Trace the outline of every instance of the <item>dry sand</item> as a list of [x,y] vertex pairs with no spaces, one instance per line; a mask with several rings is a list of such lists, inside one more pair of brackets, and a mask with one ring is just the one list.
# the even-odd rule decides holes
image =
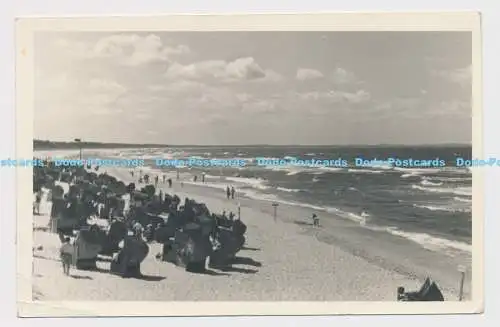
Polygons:
[[[93,272],[72,270],[69,277],[63,275],[61,264],[58,259],[59,239],[56,235],[35,228],[48,226],[49,204],[43,203],[41,216],[35,216],[34,246],[43,246],[42,250],[34,251],[33,295],[36,300],[52,300],[179,301],[202,301],[206,300],[237,301],[337,301],[396,301],[396,288],[403,285],[408,289],[417,289],[422,281],[383,266],[361,255],[352,253],[334,244],[322,241],[320,237],[311,237],[321,233],[321,229],[307,228],[292,223],[282,216],[287,211],[279,211],[277,222],[273,218],[268,203],[241,201],[242,220],[248,225],[246,249],[238,253],[239,262],[226,271],[211,270],[204,274],[190,273],[172,264],[158,261],[154,256],[160,252],[160,244],[150,245],[150,253],[141,266],[145,279],[123,278],[109,274],[109,262],[102,261],[97,264],[101,271]],[[169,189],[162,185],[164,192],[177,194],[182,199],[189,197],[206,204],[212,212],[226,210],[237,212],[237,200],[226,200],[220,191],[186,185],[182,188],[174,180],[174,189]],[[132,181],[127,169],[108,168],[107,172],[127,183]],[[456,290],[446,288],[444,295],[452,300],[456,299]]]

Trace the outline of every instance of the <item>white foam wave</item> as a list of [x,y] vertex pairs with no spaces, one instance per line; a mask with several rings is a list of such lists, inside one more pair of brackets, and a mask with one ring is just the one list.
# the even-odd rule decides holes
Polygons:
[[360,173],[379,174],[384,172],[379,170],[361,169],[348,169],[348,172],[353,173]]
[[302,190],[298,189],[290,189],[282,187],[277,187],[277,190],[285,192],[294,193],[300,192]]
[[444,183],[440,182],[437,183],[431,182],[429,180],[425,179],[424,178],[421,182],[422,185],[431,186],[440,186]]
[[417,208],[430,210],[433,211],[455,212],[470,212],[471,210],[472,209],[462,208],[455,208],[443,206],[429,205],[425,205],[413,204],[413,206]]
[[470,203],[472,203],[472,200],[470,199],[458,197],[454,197],[454,200],[461,202]]
[[470,187],[466,187],[448,188],[432,188],[424,187],[417,185],[412,185],[412,189],[417,189],[425,192],[442,193],[446,193],[460,195],[470,196],[472,195],[472,191]]
[[269,186],[265,185],[267,181],[263,179],[252,178],[236,177],[227,177],[224,179],[240,184],[247,185],[253,188],[262,190],[269,189]]
[[435,237],[425,233],[407,232],[399,230],[394,227],[390,227],[385,229],[390,233],[396,236],[402,237],[410,240],[419,244],[423,247],[431,251],[456,250],[468,253],[472,253],[472,245],[462,242],[449,240],[447,239]]
[[435,181],[448,182],[454,182],[471,181],[472,179],[472,177],[449,177],[431,176],[429,177],[427,176],[422,177],[427,180]]

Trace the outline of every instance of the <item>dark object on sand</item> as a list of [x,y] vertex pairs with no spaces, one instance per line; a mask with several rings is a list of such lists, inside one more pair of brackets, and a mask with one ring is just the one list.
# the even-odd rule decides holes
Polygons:
[[124,244],[123,249],[121,249],[113,259],[110,268],[110,272],[119,275],[123,277],[140,277],[141,275],[140,266],[143,260],[145,259],[149,252],[149,247],[146,242],[141,239],[134,236],[127,236],[124,240]]
[[438,287],[436,283],[429,278],[426,278],[425,282],[421,287],[419,291],[413,292],[405,292],[404,286],[398,288],[397,300],[400,301],[445,301],[442,293]]
[[102,242],[102,249],[99,254],[108,256],[112,256],[116,252],[120,251],[119,243],[126,237],[128,232],[126,224],[122,221],[116,220],[110,224],[109,230],[106,236]]
[[191,223],[185,226],[182,230],[176,231],[175,236],[170,243],[165,243],[164,246],[163,260],[173,263],[178,266],[183,267],[188,271],[195,272],[201,272],[205,270],[205,266],[206,258],[212,253],[212,247],[209,239],[202,234],[201,226],[197,224]]

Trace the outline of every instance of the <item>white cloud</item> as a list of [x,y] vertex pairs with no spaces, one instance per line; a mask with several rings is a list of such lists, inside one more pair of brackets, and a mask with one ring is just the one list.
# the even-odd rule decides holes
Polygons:
[[300,81],[302,81],[316,79],[324,77],[324,76],[320,71],[313,69],[303,68],[299,68],[297,71],[296,75],[296,79]]
[[470,66],[455,69],[447,70],[436,70],[432,71],[432,75],[442,78],[450,82],[459,84],[465,87],[470,85],[472,81],[472,65],[468,65]]
[[351,72],[339,67],[338,67],[333,71],[332,76],[332,78],[335,83],[340,84],[347,84],[356,83],[357,79],[355,75]]
[[276,81],[281,78],[279,74],[270,70],[265,70],[251,57],[243,57],[230,62],[223,60],[211,60],[198,62],[188,65],[184,65],[177,63],[172,64],[167,70],[166,77],[172,79],[214,79],[226,82],[241,81],[264,80],[271,80]]
[[307,101],[312,100],[318,101],[319,100],[336,103],[346,102],[350,103],[355,104],[361,103],[369,101],[371,97],[370,93],[364,90],[359,90],[353,93],[342,91],[331,90],[324,92],[315,91],[303,93],[298,93],[297,96],[299,99]]
[[161,38],[152,34],[146,36],[142,36],[135,34],[117,34],[101,38],[94,43],[79,41],[71,41],[64,39],[59,39],[55,41],[55,45],[65,54],[75,58],[84,59],[94,59],[105,58],[110,59],[119,64],[129,66],[136,66],[156,62],[169,62],[171,57],[177,55],[182,55],[190,53],[190,49],[184,45],[178,45],[174,47],[167,46],[163,44]]

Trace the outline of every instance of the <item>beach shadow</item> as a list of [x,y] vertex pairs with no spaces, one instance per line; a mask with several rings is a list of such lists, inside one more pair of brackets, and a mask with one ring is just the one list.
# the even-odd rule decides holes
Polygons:
[[245,246],[241,248],[243,249],[241,250],[254,251],[261,251],[261,250],[260,248],[246,247]]
[[203,275],[216,276],[230,276],[230,274],[218,272],[213,270],[207,269],[206,269],[202,271],[189,271],[190,273]]
[[231,272],[247,274],[254,274],[258,272],[258,270],[252,269],[243,268],[239,268],[231,266],[224,266],[226,267],[221,267],[217,268],[221,271],[226,272]]
[[313,226],[313,223],[311,223],[303,221],[296,220],[293,222],[297,225],[304,226]]
[[72,275],[71,275],[69,276],[74,279],[78,279],[93,280],[93,278],[89,276]]
[[165,279],[167,277],[159,276],[145,275],[141,275],[139,276],[133,277],[131,278],[147,281],[161,281]]
[[249,265],[249,266],[258,267],[262,267],[262,263],[251,258],[245,257],[234,257],[231,261],[232,264]]

